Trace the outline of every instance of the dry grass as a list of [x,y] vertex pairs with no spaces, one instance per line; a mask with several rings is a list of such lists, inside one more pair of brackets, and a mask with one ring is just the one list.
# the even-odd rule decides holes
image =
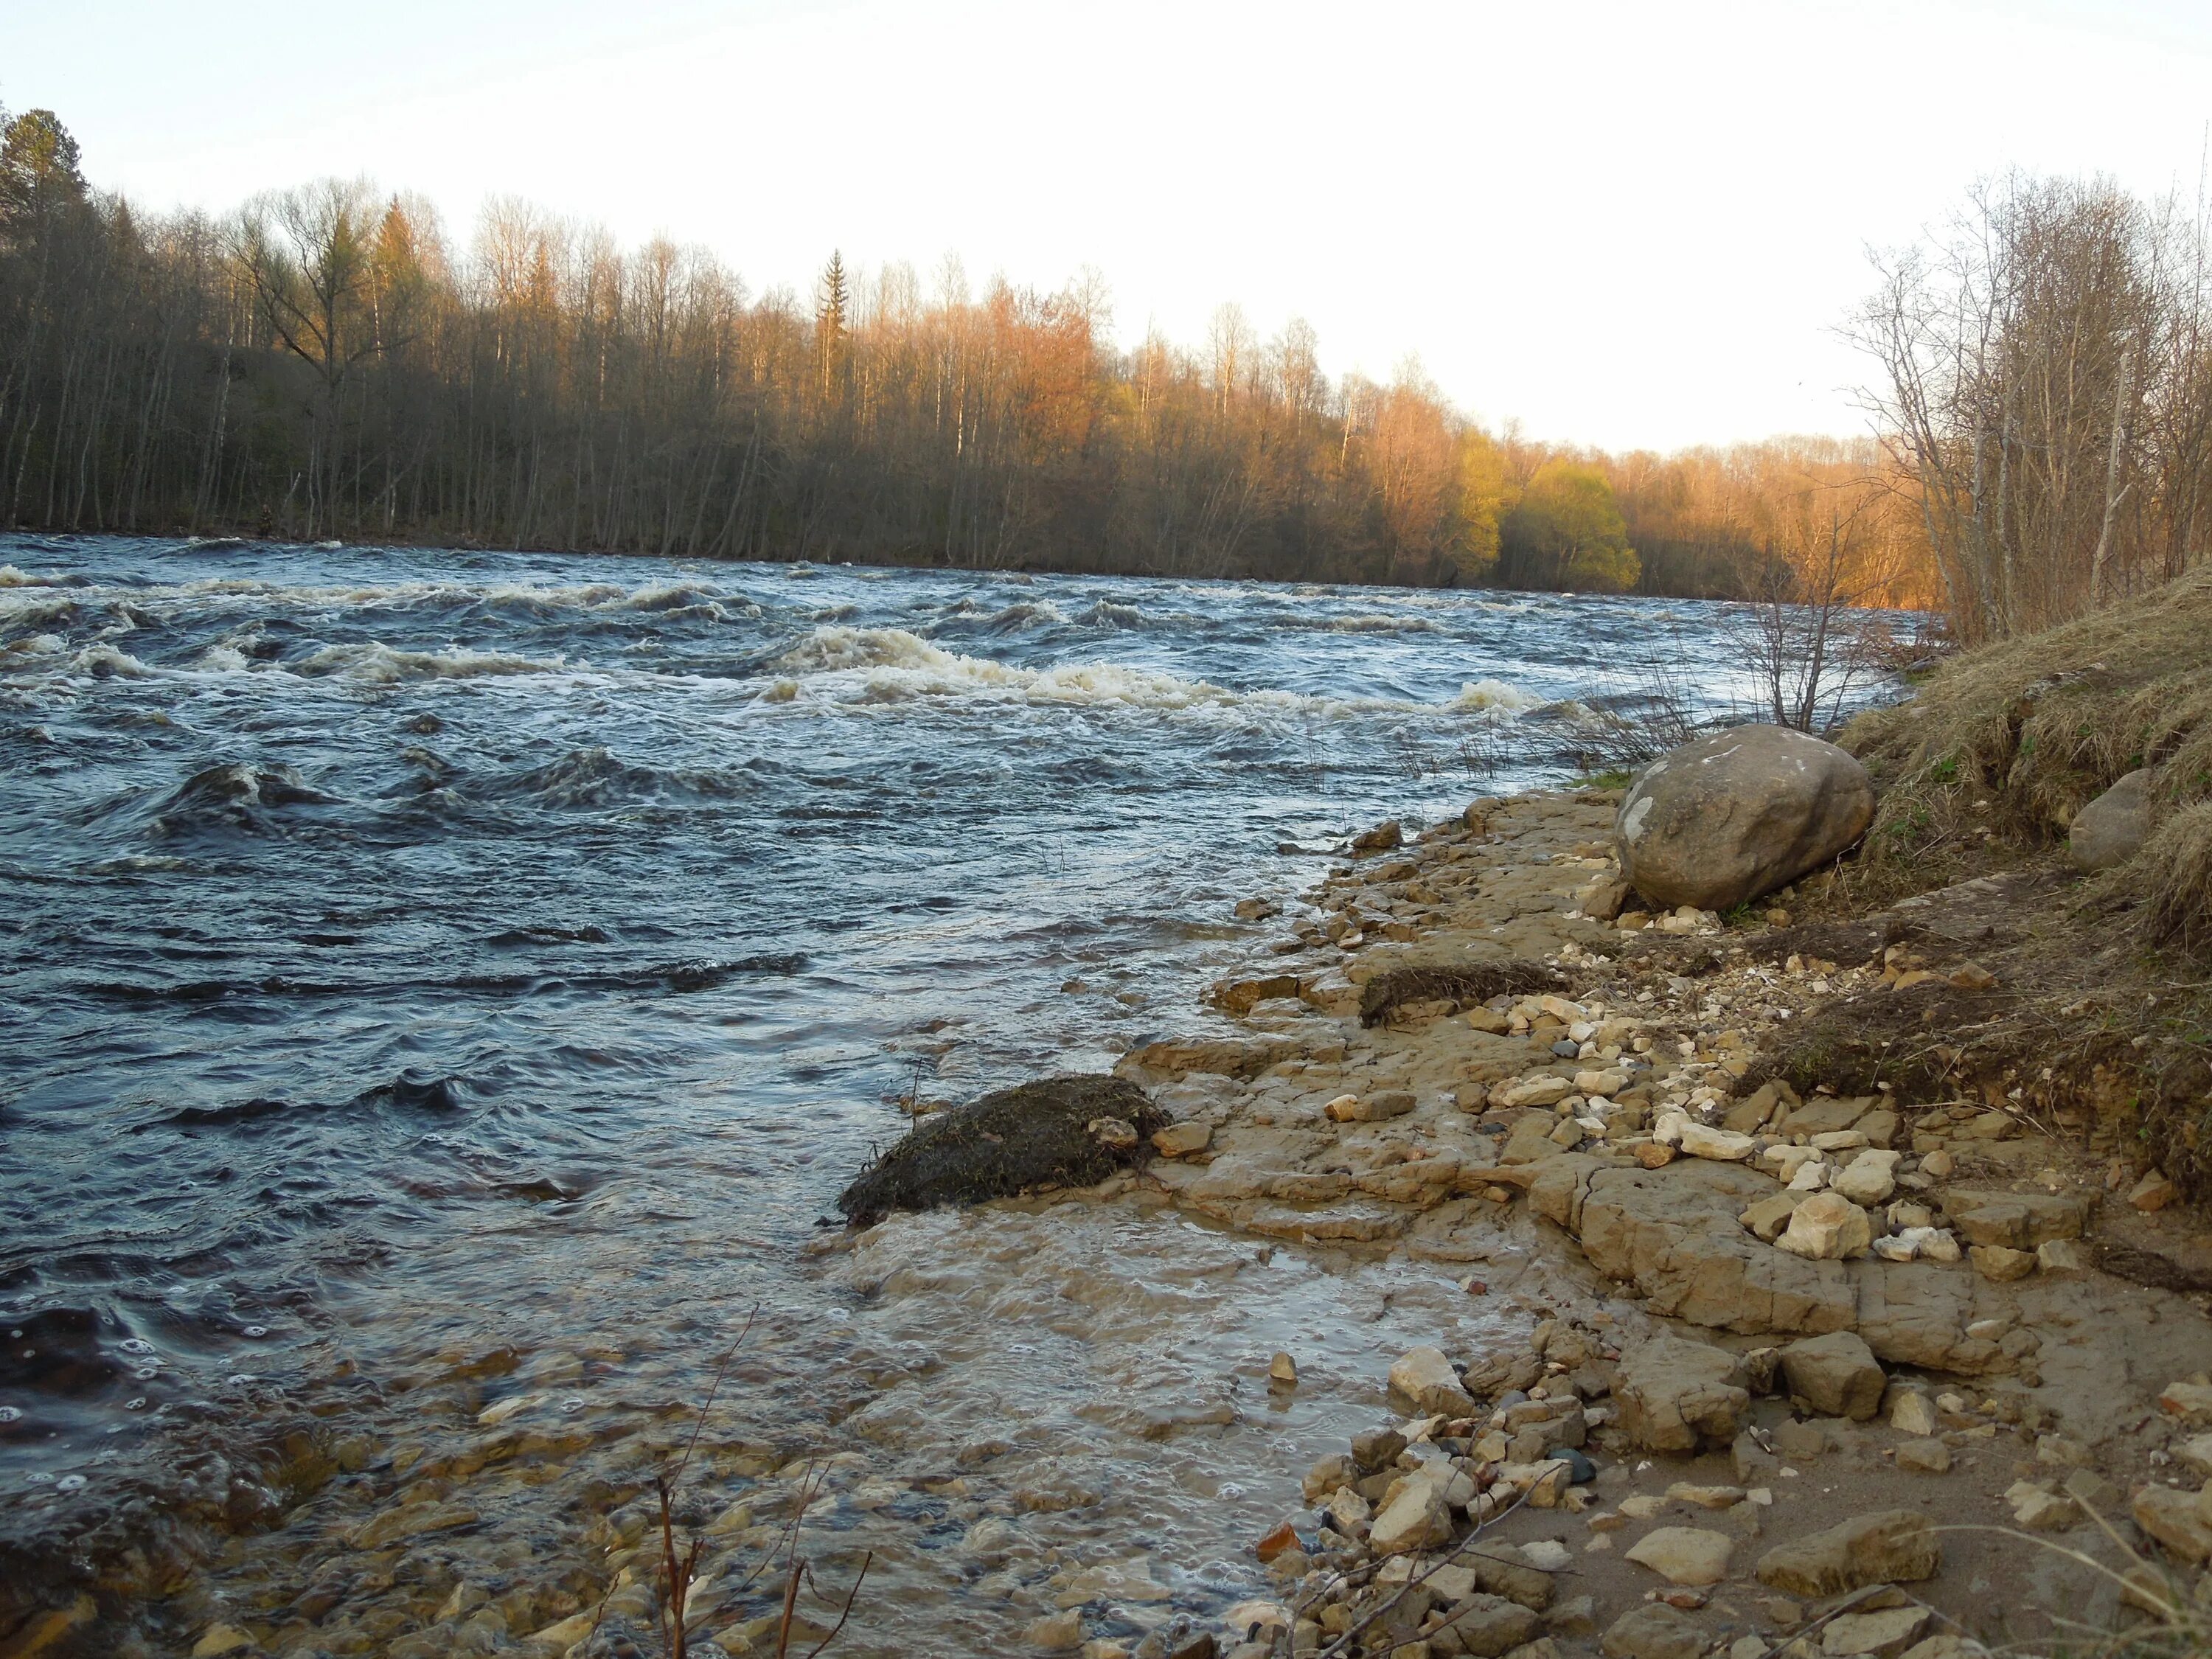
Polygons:
[[2208,945],[2212,939],[2212,569],[2202,570],[2135,599],[2051,630],[1970,653],[1937,669],[1911,702],[1860,716],[1841,740],[1869,766],[1882,797],[1858,874],[1866,897],[1965,874],[1998,838],[2037,844],[2062,837],[2078,811],[2127,772],[2151,768],[2156,833],[2142,854],[2101,884],[2106,899],[2139,911],[2154,939]]

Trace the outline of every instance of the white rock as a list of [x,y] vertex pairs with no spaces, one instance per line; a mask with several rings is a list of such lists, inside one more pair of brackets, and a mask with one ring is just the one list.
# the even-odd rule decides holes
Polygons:
[[1810,1137],[1810,1143],[1815,1149],[1824,1152],[1846,1151],[1865,1147],[1869,1143],[1863,1133],[1855,1130],[1840,1130],[1818,1133]]
[[1749,1158],[1757,1146],[1751,1135],[1705,1127],[1692,1121],[1686,1121],[1680,1132],[1679,1146],[1686,1154],[1717,1161],[1741,1161]]
[[1679,1147],[1681,1144],[1683,1133],[1691,1124],[1692,1121],[1686,1113],[1677,1108],[1661,1112],[1654,1122],[1651,1131],[1652,1139],[1662,1145]]
[[1864,1210],[1833,1192],[1815,1192],[1801,1203],[1792,1215],[1789,1225],[1776,1241],[1777,1248],[1811,1260],[1840,1260],[1865,1252],[1871,1243],[1871,1224]]
[[1895,1190],[1895,1167],[1903,1154],[1892,1151],[1870,1150],[1860,1152],[1848,1165],[1831,1177],[1830,1188],[1860,1205],[1871,1206],[1886,1202]]
[[1925,1393],[1914,1389],[1899,1389],[1893,1401],[1889,1417],[1890,1425],[1902,1433],[1915,1437],[1927,1437],[1937,1434],[1939,1426],[1934,1405]]
[[1553,1076],[1538,1076],[1522,1080],[1507,1091],[1504,1103],[1510,1107],[1544,1106],[1554,1104],[1572,1091],[1567,1079]]
[[1882,1260],[1895,1262],[1908,1262],[1915,1259],[1917,1249],[1914,1242],[1901,1236],[1890,1236],[1874,1238],[1871,1245],[1872,1254]]
[[1788,1182],[1789,1190],[1809,1193],[1819,1193],[1828,1185],[1831,1167],[1817,1156],[1798,1164]]
[[1391,1365],[1389,1374],[1389,1387],[1425,1411],[1457,1416],[1473,1416],[1476,1407],[1447,1357],[1437,1347],[1424,1346],[1411,1350]]
[[1626,1559],[1651,1570],[1677,1585],[1700,1587],[1718,1583],[1726,1577],[1734,1540],[1727,1534],[1701,1528],[1664,1527],[1654,1529],[1626,1553]]
[[1823,1162],[1821,1154],[1813,1147],[1781,1144],[1768,1146],[1759,1155],[1758,1161],[1761,1165],[1770,1168],[1782,1181],[1790,1182],[1805,1164]]
[[1962,1251],[1954,1234],[1948,1230],[1929,1229],[1925,1237],[1916,1239],[1917,1253],[1923,1259],[1939,1262],[1954,1263],[1961,1260]]

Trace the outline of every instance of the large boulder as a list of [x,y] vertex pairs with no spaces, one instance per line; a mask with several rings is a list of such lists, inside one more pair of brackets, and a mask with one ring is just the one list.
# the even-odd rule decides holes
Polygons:
[[2115,867],[2134,857],[2148,839],[2151,825],[2150,769],[2140,769],[2128,773],[2077,813],[2069,827],[2069,854],[2075,866],[2087,872]]
[[1860,763],[1840,748],[1789,727],[1753,724],[1686,744],[1653,762],[1629,788],[1617,819],[1616,836],[1623,872],[1637,891],[1661,903],[1721,910],[1775,890],[1829,861],[1856,842],[1872,820],[1875,796]]
[[1133,1083],[1111,1076],[1073,1075],[1047,1079],[1001,1090],[932,1118],[896,1143],[839,1196],[837,1208],[854,1224],[867,1224],[888,1211],[979,1201],[1046,1185],[1091,1185],[1152,1156],[1149,1137],[1170,1121]]

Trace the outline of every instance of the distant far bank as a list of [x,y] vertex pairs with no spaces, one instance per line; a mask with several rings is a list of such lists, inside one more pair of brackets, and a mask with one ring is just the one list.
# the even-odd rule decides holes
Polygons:
[[50,111],[10,120],[0,145],[0,523],[51,530],[142,531],[702,557],[1715,597],[1917,606],[1936,596],[1926,532],[1910,489],[1875,443],[1791,438],[1724,450],[1615,456],[1488,432],[1458,413],[1411,362],[1387,382],[1321,373],[1313,330],[1297,319],[1266,340],[1230,305],[1194,350],[1155,337],[1120,350],[1095,278],[1048,294],[892,264],[861,276],[832,253],[810,299],[778,289],[759,295],[709,255],[659,240],[625,252],[604,234],[514,203],[493,207],[464,248],[418,199],[333,179],[258,198],[230,216],[145,214],[84,180],[74,139]]

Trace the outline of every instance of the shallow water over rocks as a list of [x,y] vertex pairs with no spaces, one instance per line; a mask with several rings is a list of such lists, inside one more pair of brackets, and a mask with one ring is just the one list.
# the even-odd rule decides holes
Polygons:
[[[1484,1316],[1434,1264],[1316,1257],[1153,1213],[1063,1202],[892,1219],[846,1254],[817,1225],[842,1185],[902,1127],[898,1097],[957,1098],[1044,1071],[1100,1069],[1152,1037],[1204,1028],[1198,988],[1269,934],[1231,911],[1249,894],[1291,902],[1348,830],[1390,813],[1418,820],[1570,769],[1589,742],[1585,708],[1630,692],[1656,634],[1707,663],[1716,704],[1729,690],[1714,608],[1676,603],[480,554],[0,537],[0,853],[8,883],[0,1073],[0,1539],[49,1600],[170,1592],[144,1616],[152,1651],[181,1650],[219,1618],[301,1652],[374,1650],[432,1626],[496,1647],[599,1597],[658,1452],[687,1436],[736,1333],[758,1311],[714,1401],[686,1500],[742,1554],[803,1501],[828,1583],[878,1553],[841,1653],[1000,1651],[1086,1570],[1142,1554],[1158,1588],[1108,1597],[1130,1625],[1223,1605],[1261,1582],[1248,1547],[1296,1501],[1288,1475],[1375,1415],[1388,1359],[1416,1341],[1482,1340]],[[190,1575],[115,1553],[187,1516]],[[1267,1389],[1275,1350],[1297,1357],[1296,1391]],[[758,1612],[760,1584],[726,1596],[733,1625]]]

